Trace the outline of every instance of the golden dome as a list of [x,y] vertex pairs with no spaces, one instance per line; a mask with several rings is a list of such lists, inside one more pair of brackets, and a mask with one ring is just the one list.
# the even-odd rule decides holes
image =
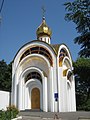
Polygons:
[[41,24],[37,29],[36,34],[37,34],[37,38],[41,37],[39,36],[48,35],[50,37],[51,37],[52,31],[51,30],[47,25],[45,19],[45,18],[44,16]]

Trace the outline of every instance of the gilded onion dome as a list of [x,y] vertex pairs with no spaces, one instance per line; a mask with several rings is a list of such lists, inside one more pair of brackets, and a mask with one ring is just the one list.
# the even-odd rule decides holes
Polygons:
[[46,35],[49,36],[51,38],[52,33],[51,29],[47,26],[45,19],[45,18],[44,16],[41,24],[37,29],[36,34],[37,34],[37,38],[40,38],[38,37]]

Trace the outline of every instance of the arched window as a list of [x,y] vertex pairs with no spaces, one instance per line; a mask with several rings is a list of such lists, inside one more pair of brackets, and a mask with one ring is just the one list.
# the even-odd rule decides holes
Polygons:
[[62,49],[60,50],[59,59],[59,66],[62,66],[62,61],[65,56],[68,56],[66,50]]
[[60,50],[59,58],[62,59],[66,56],[67,56],[67,54],[65,50],[63,49]]
[[53,62],[52,57],[48,50],[46,48],[39,46],[33,46],[31,47],[23,53],[20,59],[20,61],[25,57],[31,54],[40,54],[46,57],[49,61],[51,66],[53,66]]
[[40,74],[36,72],[32,72],[28,74],[25,79],[25,84],[28,80],[33,79],[38,79],[42,84],[42,79]]
[[67,81],[68,79],[71,83],[71,77],[73,73],[72,71],[69,71],[67,75]]

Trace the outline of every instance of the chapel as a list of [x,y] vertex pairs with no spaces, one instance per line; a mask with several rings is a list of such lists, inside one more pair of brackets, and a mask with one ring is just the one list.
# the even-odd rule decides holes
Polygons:
[[12,95],[11,99],[12,105],[15,105],[20,111],[23,110],[29,110],[33,109],[34,110],[38,110],[46,112],[69,112],[76,111],[76,107],[75,90],[75,81],[73,72],[73,68],[71,54],[69,48],[64,44],[51,44],[52,31],[51,30],[47,24],[44,16],[40,25],[37,29],[36,31],[37,39],[29,42],[24,45],[19,49],[14,58],[12,65]]

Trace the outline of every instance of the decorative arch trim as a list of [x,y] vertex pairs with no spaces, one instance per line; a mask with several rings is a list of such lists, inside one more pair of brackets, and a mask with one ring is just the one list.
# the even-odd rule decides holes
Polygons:
[[[32,88],[33,84],[35,85],[39,85],[40,87],[41,83],[39,80],[35,79],[29,79],[25,84],[26,88],[29,84],[30,88]],[[35,83],[36,83],[37,84],[35,84]]]
[[[31,54],[29,55],[22,59],[22,60],[18,66],[17,69],[28,59],[34,57],[38,57],[39,59],[39,57],[45,61],[48,67],[50,67],[50,64],[47,58],[39,54]],[[37,68],[36,66],[35,68]]]
[[64,58],[62,62],[62,67],[66,61],[67,66],[66,64],[67,68],[68,69],[64,69],[63,72],[63,76],[67,76],[67,74],[68,70],[72,69],[72,63],[71,63],[69,58],[67,56],[65,57]]
[[31,72],[26,76],[25,80],[25,84],[28,80],[33,79],[38,79],[42,84],[42,79],[40,74],[37,72]]
[[65,57],[64,58],[62,62],[62,66],[66,60],[67,61],[69,65],[69,69],[70,68],[72,67],[72,63],[68,57],[67,56]]
[[[42,79],[42,83],[43,81],[44,76],[43,71],[38,68],[34,67],[30,67],[30,68],[25,69],[21,74],[19,78],[21,78],[19,80],[22,80],[21,77],[27,78],[25,77],[31,72],[35,72],[35,71],[39,73]],[[30,79],[30,81],[31,81],[31,80]],[[20,82],[21,81],[19,81],[19,82]],[[27,83],[27,82],[26,81],[26,83]]]
[[49,51],[45,48],[41,46],[32,46],[26,50],[22,55],[20,58],[20,61],[19,62],[24,58],[29,55],[32,54],[38,54],[42,55],[48,59],[50,63],[51,66],[53,66],[53,60],[51,55]]
[[70,61],[72,61],[71,55],[69,50],[67,46],[63,44],[61,45],[60,46],[58,52],[59,65],[61,68],[63,60],[65,57],[69,58]]
[[[29,48],[32,46],[41,46],[48,50],[51,55],[53,60],[54,60],[56,56],[56,52],[54,50],[52,46],[47,43],[43,41],[38,40],[34,40],[32,41],[27,43],[20,48],[16,54],[13,60],[13,66],[14,70],[16,70],[19,64],[20,58],[23,53]],[[38,53],[38,55],[39,55],[39,54]],[[54,65],[54,62],[53,63]]]
[[[61,49],[64,49],[67,53],[71,60],[71,54],[69,49],[65,44],[61,44],[59,48],[58,53],[59,53]],[[59,57],[59,54],[58,55]]]

